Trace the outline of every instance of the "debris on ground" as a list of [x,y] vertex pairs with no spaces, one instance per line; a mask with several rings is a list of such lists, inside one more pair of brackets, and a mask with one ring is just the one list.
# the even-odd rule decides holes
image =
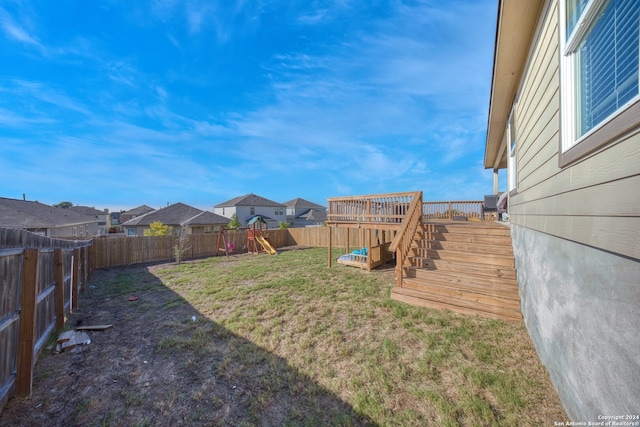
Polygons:
[[91,343],[91,339],[87,333],[83,331],[69,330],[59,334],[56,347],[53,353],[59,353],[72,350],[79,345],[87,345]]
[[73,329],[76,331],[103,331],[107,329],[113,328],[113,324],[104,324],[102,325],[94,325],[78,326]]

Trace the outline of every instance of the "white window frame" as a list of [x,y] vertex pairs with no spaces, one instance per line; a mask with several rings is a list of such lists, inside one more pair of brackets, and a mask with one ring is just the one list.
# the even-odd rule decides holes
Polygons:
[[591,29],[592,24],[599,18],[602,7],[608,0],[590,0],[582,12],[569,38],[566,37],[566,6],[567,0],[560,0],[559,30],[561,58],[560,64],[561,86],[561,133],[559,166],[563,167],[579,159],[600,149],[606,145],[615,141],[622,135],[628,132],[638,125],[640,114],[640,93],[608,117],[596,125],[582,136],[577,137],[576,125],[575,60],[575,51]]
[[508,178],[508,192],[516,191],[518,183],[517,176],[517,139],[515,125],[515,109],[513,106],[507,122],[507,144],[508,156],[507,160]]

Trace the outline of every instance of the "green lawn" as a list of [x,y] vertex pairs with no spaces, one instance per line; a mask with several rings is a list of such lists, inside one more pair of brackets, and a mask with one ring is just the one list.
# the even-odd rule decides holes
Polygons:
[[343,266],[326,267],[326,249],[283,250],[279,255],[242,255],[229,258],[217,257],[184,263],[128,267],[96,271],[86,292],[79,299],[80,308],[70,316],[67,327],[79,324],[114,324],[109,330],[91,333],[91,345],[55,355],[44,352],[37,363],[32,398],[10,400],[0,417],[0,425],[167,426],[344,426],[369,425],[392,426],[539,426],[567,420],[556,394],[522,324],[476,318],[410,306],[392,301],[389,297],[394,280],[393,266],[371,272]]
[[[207,356],[211,349],[213,336],[241,340],[242,345],[227,345],[215,373],[229,382],[245,384],[250,400],[246,422],[260,424],[261,414],[272,408],[279,398],[301,399],[295,410],[283,415],[288,424],[323,424],[346,425],[365,423],[393,426],[404,425],[543,425],[566,419],[557,396],[522,324],[468,317],[447,312],[414,307],[393,301],[389,297],[394,278],[392,266],[382,271],[369,272],[344,266],[326,267],[326,249],[285,250],[276,256],[261,255],[213,258],[180,265],[165,265],[152,272],[181,298],[166,302],[166,309],[186,301],[200,312],[208,321],[174,326],[185,330],[158,343],[158,352],[186,351]],[[318,398],[329,394],[336,401],[345,402],[353,411],[346,413],[340,404],[319,405]],[[286,361],[287,369],[278,368],[273,358]]]

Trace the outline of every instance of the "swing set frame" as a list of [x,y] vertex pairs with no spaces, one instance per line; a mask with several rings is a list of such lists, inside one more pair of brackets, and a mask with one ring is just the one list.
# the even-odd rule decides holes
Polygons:
[[[244,230],[247,231],[250,229],[246,228],[235,228],[221,227],[218,232],[216,256],[219,256],[222,252],[228,258],[230,254],[234,253],[236,249],[237,239],[238,233]],[[234,236],[233,242],[230,241],[229,236],[229,231],[233,231],[236,232]]]

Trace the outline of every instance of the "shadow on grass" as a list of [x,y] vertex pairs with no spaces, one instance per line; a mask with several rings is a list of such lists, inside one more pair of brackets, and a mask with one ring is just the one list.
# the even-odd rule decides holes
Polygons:
[[79,298],[80,310],[70,316],[67,326],[109,324],[115,327],[102,332],[90,332],[91,344],[77,348],[74,352],[52,355],[45,351],[37,365],[32,398],[11,400],[0,415],[0,425],[110,425],[114,426],[157,425],[237,425],[375,425],[370,419],[358,413],[338,396],[292,366],[284,359],[231,332],[219,323],[206,318],[177,293],[167,287],[143,265],[118,269],[96,271],[89,289]]

